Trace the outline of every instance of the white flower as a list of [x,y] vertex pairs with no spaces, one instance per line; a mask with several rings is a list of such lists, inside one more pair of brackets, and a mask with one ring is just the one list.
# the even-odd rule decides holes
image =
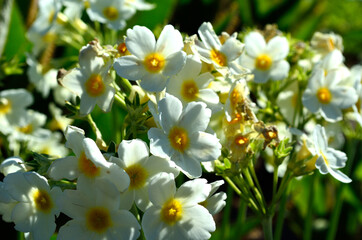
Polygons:
[[201,101],[206,103],[210,109],[215,108],[219,101],[219,97],[212,89],[208,88],[210,82],[214,80],[214,78],[212,74],[208,72],[200,74],[201,69],[202,65],[201,61],[196,56],[192,55],[188,55],[187,57],[185,66],[183,68],[178,74],[171,78],[167,85],[166,90],[170,94],[175,96],[180,99],[184,106],[188,103],[192,101]]
[[50,132],[49,135],[44,138],[40,139],[34,138],[30,139],[28,143],[28,148],[33,151],[42,154],[46,154],[52,157],[58,158],[66,156],[68,154],[68,150],[62,143],[62,134],[58,132]]
[[130,239],[134,240],[138,238],[140,234],[140,226],[135,217],[128,211],[119,209],[120,201],[120,195],[118,190],[108,180],[99,180],[91,184],[89,183],[77,183],[77,190],[64,190],[64,197],[62,200],[62,211],[72,219],[60,228],[57,239],[61,240],[76,239]]
[[313,132],[313,146],[309,148],[310,152],[314,155],[318,157],[315,164],[316,168],[321,172],[319,173],[325,174],[330,173],[333,177],[342,182],[347,183],[353,181],[347,176],[337,169],[343,168],[346,165],[347,157],[345,153],[335,149],[328,147],[327,139],[324,128],[317,124]]
[[162,172],[173,173],[176,178],[179,172],[171,162],[165,159],[154,156],[149,156],[149,150],[146,143],[139,139],[135,139],[130,141],[123,140],[119,145],[118,150],[118,158],[114,157],[110,157],[110,161],[116,163],[126,171],[130,178],[130,185],[127,191],[121,194],[121,208],[126,209],[130,209],[134,201],[142,211],[144,211],[151,206],[148,195],[148,187],[151,178],[158,173]]
[[73,69],[62,78],[61,84],[77,95],[81,97],[80,108],[80,115],[90,114],[96,104],[104,111],[106,112],[110,111],[114,99],[115,89],[110,85],[113,81],[108,72],[110,65],[105,63],[102,57],[98,57],[93,45],[89,44],[81,49],[79,57],[79,62],[80,68]]
[[170,25],[166,25],[162,31],[157,41],[157,43],[152,32],[146,27],[137,26],[127,30],[126,47],[132,55],[124,56],[115,60],[114,68],[119,76],[132,80],[141,80],[140,85],[144,90],[152,92],[159,92],[164,89],[169,78],[179,72],[185,64],[186,54],[182,51],[183,45],[183,41],[180,32]]
[[2,219],[6,222],[10,222],[12,221],[11,218],[12,212],[14,208],[18,202],[12,198],[8,192],[5,187],[5,184],[2,182],[0,182],[0,215],[2,215]]
[[177,190],[172,174],[162,173],[154,177],[151,182],[149,190],[150,199],[153,204],[144,214],[142,220],[142,225],[146,239],[153,240],[158,240],[171,239],[175,240],[192,239],[208,239],[212,236],[209,234],[215,230],[215,223],[210,213],[202,206],[198,203],[205,201],[211,188],[205,179],[196,179],[185,183]]
[[50,90],[54,88],[58,85],[57,80],[57,75],[58,71],[55,69],[50,69],[46,71],[44,71],[44,67],[39,63],[38,63],[34,57],[35,56],[28,55],[26,61],[29,67],[28,68],[27,72],[30,82],[34,84],[35,88],[41,93],[43,98],[45,98],[49,96],[49,94]]
[[324,119],[330,122],[334,122],[338,121],[342,119],[342,113],[341,109],[344,109],[352,106],[356,102],[358,97],[354,88],[346,86],[340,84],[341,80],[340,71],[331,71],[325,76],[323,69],[318,68],[314,72],[309,80],[308,86],[303,94],[302,99],[303,104],[307,109],[313,113],[318,113],[319,111]]
[[10,157],[1,162],[0,167],[0,171],[4,176],[8,176],[6,175],[17,172],[26,172],[27,170],[27,168],[24,161],[19,157]]
[[52,120],[49,122],[48,126],[50,130],[54,131],[58,130],[65,131],[66,127],[71,124],[74,120],[66,117],[62,115],[62,110],[55,105],[55,104],[51,102],[49,105],[49,110],[52,116]]
[[317,51],[324,55],[336,49],[340,50],[341,52],[343,49],[343,44],[341,36],[334,33],[327,33],[315,32],[312,37],[311,42],[311,46]]
[[221,146],[216,136],[205,132],[210,120],[211,110],[206,108],[206,104],[199,102],[190,102],[183,110],[182,103],[177,98],[171,95],[166,95],[158,104],[159,115],[153,117],[159,119],[159,123],[162,128],[151,128],[148,132],[148,137],[150,140],[150,149],[151,153],[157,156],[165,158],[169,158],[176,163],[180,170],[189,177],[200,177],[202,172],[200,162],[207,161],[212,161],[218,158],[221,153]]
[[229,37],[222,43],[214,31],[212,26],[210,22],[205,22],[198,28],[198,33],[202,41],[203,42],[197,41],[195,46],[199,55],[201,59],[207,63],[214,65],[215,69],[224,75],[229,71],[224,69],[230,68],[233,73],[242,73],[242,70],[235,61],[241,54],[243,50],[244,46],[241,42],[236,39],[236,35]]
[[34,239],[45,240],[49,240],[56,228],[55,219],[55,215],[59,215],[60,211],[56,201],[60,198],[62,193],[59,187],[50,188],[46,179],[46,178],[34,172],[16,172],[6,176],[4,180],[5,188],[11,197],[18,202],[13,209],[11,219],[15,224],[15,229],[22,232],[32,232]]
[[100,1],[96,0],[90,0],[89,2],[90,6],[87,10],[87,14],[92,21],[97,21],[102,23],[106,23],[109,28],[116,30],[123,29],[126,25],[125,19],[127,21],[135,12],[135,10],[131,8],[125,8],[124,3],[125,5],[125,0],[104,0]]
[[254,80],[257,83],[266,83],[269,79],[276,80],[281,80],[287,77],[289,72],[290,67],[288,62],[284,60],[288,54],[289,50],[289,43],[285,37],[276,36],[271,39],[266,44],[264,37],[260,33],[256,32],[250,32],[245,38],[245,51],[239,59],[241,66],[251,69],[253,74],[255,75]]
[[111,182],[114,183],[118,190],[122,192],[128,188],[130,180],[126,172],[114,163],[108,162],[101,153],[94,141],[91,139],[84,137],[84,131],[74,126],[70,126],[66,129],[65,136],[67,141],[65,146],[73,150],[75,156],[69,156],[55,160],[49,168],[48,172],[49,176],[55,180],[60,180],[64,178],[71,180],[78,178],[78,183],[82,181],[91,182],[101,179],[107,179]]
[[216,192],[219,188],[225,182],[222,180],[218,180],[207,185],[211,185],[211,189],[208,195],[207,199],[199,203],[199,204],[203,206],[208,210],[211,215],[214,215],[218,213],[224,208],[226,204],[225,199],[226,201],[227,196],[225,192],[221,192],[217,193]]
[[31,94],[27,90],[23,89],[10,89],[8,90],[4,90],[0,92],[0,131],[4,134],[9,134],[13,130],[9,127],[12,125],[24,125],[26,122],[26,108],[33,103],[33,98]]

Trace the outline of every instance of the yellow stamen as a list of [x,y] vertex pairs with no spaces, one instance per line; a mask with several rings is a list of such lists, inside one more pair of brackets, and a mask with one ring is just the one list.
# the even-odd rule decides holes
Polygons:
[[111,6],[107,7],[103,9],[103,13],[106,18],[111,21],[113,21],[117,19],[119,14],[117,9],[115,7]]
[[26,125],[22,127],[18,127],[18,130],[23,133],[26,134],[31,134],[33,132],[33,128],[32,124],[27,124],[29,125]]
[[117,47],[118,52],[121,56],[130,55],[130,54],[127,48],[125,43],[120,43]]
[[86,225],[88,229],[94,232],[101,233],[103,233],[113,225],[112,222],[111,216],[109,210],[103,207],[94,207],[90,209],[89,209],[86,214]]
[[99,96],[103,94],[105,90],[105,86],[102,77],[98,74],[92,74],[89,78],[85,83],[85,88],[87,93],[91,96],[95,97]]
[[148,174],[145,168],[138,164],[134,164],[124,169],[129,176],[130,178],[130,184],[129,189],[138,189],[144,186],[146,182],[148,175]]
[[259,70],[265,71],[269,69],[270,68],[272,64],[272,60],[270,56],[265,54],[260,54],[255,60],[255,67]]
[[182,218],[182,212],[183,212],[181,203],[177,200],[175,199],[171,199],[165,203],[162,208],[161,213],[161,220],[170,225],[172,225],[174,224]]
[[248,138],[244,136],[239,136],[235,137],[234,141],[236,145],[240,146],[244,146],[247,142],[248,144]]
[[211,58],[213,62],[214,62],[220,66],[225,67],[223,66],[227,66],[227,58],[225,54],[217,50],[213,49],[212,51],[211,49],[210,56]]
[[36,209],[40,211],[45,213],[49,213],[53,207],[53,202],[50,196],[47,191],[38,189],[33,193],[33,198],[35,206]]
[[184,81],[181,88],[181,93],[182,97],[189,101],[193,101],[196,100],[199,92],[198,86],[196,84],[194,80],[187,80],[189,81]]
[[319,89],[318,88],[317,95],[317,99],[318,99],[320,103],[324,104],[328,104],[332,100],[332,96],[328,88],[324,87],[323,87]]
[[84,152],[82,152],[78,160],[78,166],[80,171],[86,176],[92,178],[98,176],[100,173],[100,168],[95,166],[93,162],[87,158]]
[[161,54],[157,53],[152,53],[148,55],[147,55],[144,60],[145,69],[152,73],[156,73],[161,71],[164,68],[165,64],[165,60],[163,56]]
[[188,148],[189,144],[189,140],[188,135],[185,129],[178,127],[173,127],[170,131],[168,137],[173,148],[180,152],[183,152]]

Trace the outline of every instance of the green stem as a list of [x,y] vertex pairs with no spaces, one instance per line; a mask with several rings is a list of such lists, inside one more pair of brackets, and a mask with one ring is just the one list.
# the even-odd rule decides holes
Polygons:
[[264,234],[264,239],[267,240],[273,240],[272,225],[272,216],[265,216],[263,220],[262,221],[262,226]]
[[278,181],[278,171],[279,165],[274,168],[273,177],[273,186],[272,199],[274,199],[276,194],[277,187]]
[[231,186],[232,189],[240,196],[242,196],[242,193],[232,180],[228,177],[226,176],[224,176],[224,179],[228,182],[229,186]]
[[127,111],[128,110],[123,96],[121,94],[117,93],[116,93],[114,97],[115,101],[122,109]]
[[282,232],[285,216],[286,205],[288,196],[289,188],[290,185],[288,185],[287,191],[284,192],[281,198],[281,201],[279,207],[278,215],[276,224],[275,228],[274,237],[275,240],[280,240],[281,238]]
[[[336,203],[333,209],[333,210],[330,221],[330,226],[328,230],[327,236],[326,240],[331,240],[335,239],[335,238],[337,231],[342,207],[344,198],[343,194],[345,186],[343,183],[343,185],[339,184],[339,187],[337,191],[336,198]],[[355,159],[356,151],[360,149],[358,146],[358,141],[353,139],[354,140],[348,140],[346,144],[347,150],[346,150],[348,158],[347,164],[345,172],[347,176],[350,175],[352,168],[353,162]],[[360,157],[360,154],[356,155]]]
[[307,206],[308,206],[307,214],[305,219],[304,232],[303,240],[310,240],[312,236],[313,217],[313,206],[314,192],[315,186],[317,179],[317,175],[318,174],[314,173],[311,178],[311,184],[309,190],[308,202]]

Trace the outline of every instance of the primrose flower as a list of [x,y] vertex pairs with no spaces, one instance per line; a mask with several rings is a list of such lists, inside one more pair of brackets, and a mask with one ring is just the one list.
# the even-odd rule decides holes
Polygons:
[[236,35],[231,36],[222,42],[220,40],[214,31],[212,26],[210,22],[205,22],[198,28],[198,33],[202,41],[202,42],[196,40],[196,45],[195,46],[198,54],[202,60],[209,64],[213,64],[215,68],[219,72],[224,75],[227,73],[226,69],[228,68],[235,73],[242,73],[241,69],[238,65],[235,60],[240,56],[243,50],[244,46],[241,42],[236,39]]
[[125,20],[128,20],[136,11],[131,8],[125,8],[124,3],[125,5],[125,0],[104,0],[100,1],[94,0],[89,1],[90,6],[87,10],[87,14],[92,21],[97,21],[102,23],[106,23],[108,27],[112,29],[117,30],[123,29],[126,25]]
[[215,215],[216,214],[222,210],[226,204],[225,200],[227,196],[225,192],[222,192],[216,193],[220,186],[224,184],[224,180],[219,180],[208,184],[212,186],[211,187],[210,193],[208,195],[207,199],[199,203],[199,204],[203,206],[208,210],[211,215]]
[[350,183],[352,180],[338,169],[342,168],[346,165],[347,157],[345,153],[335,149],[328,147],[327,137],[324,129],[321,125],[316,125],[315,129],[314,129],[312,138],[313,140],[313,145],[309,149],[313,155],[318,157],[315,163],[316,168],[320,171],[321,174],[325,174],[330,173],[333,177],[342,182],[346,183]]
[[0,131],[4,134],[9,134],[13,130],[9,127],[12,125],[22,125],[26,124],[26,119],[27,113],[25,109],[33,103],[33,98],[31,94],[27,90],[23,89],[10,89],[6,90],[0,91]]
[[55,160],[49,168],[48,173],[51,178],[55,180],[67,179],[72,180],[78,178],[78,182],[83,181],[95,181],[99,179],[107,179],[111,182],[114,183],[118,190],[122,192],[128,188],[130,180],[126,172],[114,163],[108,162],[101,153],[96,144],[92,139],[86,138],[85,139],[83,130],[73,126],[69,126],[65,131],[66,143],[66,147],[71,148],[76,156],[69,156]]
[[64,190],[64,197],[62,200],[62,211],[72,219],[60,228],[57,239],[61,240],[76,239],[127,239],[134,240],[138,238],[140,234],[140,225],[134,216],[128,210],[119,210],[120,200],[120,194],[113,184],[104,179],[92,183],[78,182],[77,185],[77,190]]
[[356,92],[354,88],[340,84],[342,79],[340,75],[342,73],[339,71],[331,71],[325,76],[323,69],[316,69],[309,80],[308,86],[303,94],[302,99],[303,104],[307,109],[313,113],[320,113],[324,119],[330,122],[334,122],[342,120],[342,113],[341,109],[344,109],[350,107],[357,102],[358,97]]
[[125,43],[128,50],[132,55],[124,56],[115,60],[114,68],[119,76],[132,80],[140,80],[140,85],[144,90],[152,92],[161,92],[165,87],[170,77],[176,74],[181,70],[185,63],[186,55],[182,50],[183,46],[183,41],[180,32],[170,25],[166,25],[163,29],[157,41],[157,43],[152,32],[146,27],[137,26],[127,30],[127,36]]
[[25,172],[28,170],[27,167],[22,159],[18,157],[10,157],[1,162],[0,167],[0,171],[4,176],[8,176],[6,175],[16,172]]
[[269,79],[276,80],[281,80],[287,77],[289,72],[290,67],[288,62],[284,60],[288,54],[289,50],[289,43],[285,37],[276,36],[271,39],[266,43],[265,39],[260,33],[256,32],[250,32],[245,38],[245,51],[239,59],[240,65],[250,69],[254,75],[254,81],[257,83],[266,83]]
[[324,55],[327,54],[336,49],[343,51],[343,41],[341,36],[334,33],[327,33],[315,32],[312,37],[311,42],[311,46],[318,52]]
[[117,163],[120,167],[124,169],[131,179],[130,185],[127,191],[121,194],[121,208],[126,209],[130,209],[134,201],[142,211],[144,211],[151,206],[148,195],[148,187],[151,178],[158,173],[162,172],[173,173],[176,178],[179,172],[175,167],[172,162],[168,161],[165,159],[154,156],[149,156],[149,150],[146,143],[139,139],[135,139],[130,141],[125,140],[120,143],[118,149],[118,158],[114,157],[110,157],[110,161]]
[[202,65],[201,61],[196,56],[192,55],[188,55],[187,57],[185,66],[183,68],[178,74],[171,78],[167,85],[166,90],[169,93],[180,99],[184,106],[188,103],[192,101],[201,101],[206,103],[210,109],[214,109],[219,102],[219,97],[212,89],[208,88],[209,84],[215,79],[212,74],[208,72],[200,74],[201,69]]
[[190,102],[183,110],[181,101],[172,95],[166,95],[166,97],[159,101],[158,106],[159,114],[153,117],[157,118],[161,128],[151,128],[148,132],[148,137],[150,140],[150,149],[151,153],[159,157],[168,158],[176,164],[180,169],[184,173],[189,177],[200,177],[202,172],[200,162],[217,160],[221,153],[221,146],[216,136],[205,132],[211,117],[211,110],[206,108],[206,104],[199,102]]
[[79,61],[80,68],[73,69],[61,79],[61,84],[77,95],[81,97],[80,108],[80,115],[88,115],[93,109],[96,104],[104,111],[106,112],[110,111],[114,98],[115,90],[111,85],[113,80],[108,73],[110,66],[110,64],[104,62],[103,58],[97,56],[97,53],[93,45],[89,44],[80,50]]
[[45,98],[49,96],[49,94],[50,90],[54,88],[58,85],[56,76],[58,71],[55,69],[50,69],[45,71],[44,67],[39,63],[36,60],[33,56],[28,56],[26,61],[29,67],[27,73],[29,77],[30,82],[34,84],[35,88],[42,94],[43,98]]
[[59,187],[55,187],[51,189],[45,177],[42,176],[35,172],[16,172],[6,176],[4,179],[5,188],[7,192],[14,200],[18,202],[15,206],[12,212],[11,219],[15,224],[15,229],[22,232],[29,232],[33,235],[34,239],[46,240],[50,239],[56,228],[55,217],[59,215],[60,211],[56,201],[60,198],[62,193]]
[[215,231],[215,223],[210,213],[199,203],[205,201],[211,189],[211,185],[209,185],[205,179],[197,179],[186,182],[177,189],[175,184],[173,174],[161,173],[154,177],[150,184],[149,191],[150,199],[153,205],[147,209],[142,218],[142,225],[146,239],[153,240],[158,240],[171,239],[175,240],[192,239],[208,239],[212,236],[209,233]]

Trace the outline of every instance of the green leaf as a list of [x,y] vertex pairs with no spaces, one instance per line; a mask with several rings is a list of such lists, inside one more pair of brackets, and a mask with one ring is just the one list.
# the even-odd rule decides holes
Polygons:
[[4,48],[8,34],[10,21],[11,17],[11,11],[13,7],[13,0],[5,0],[0,2],[0,10],[1,8],[0,15],[0,58],[1,58]]

